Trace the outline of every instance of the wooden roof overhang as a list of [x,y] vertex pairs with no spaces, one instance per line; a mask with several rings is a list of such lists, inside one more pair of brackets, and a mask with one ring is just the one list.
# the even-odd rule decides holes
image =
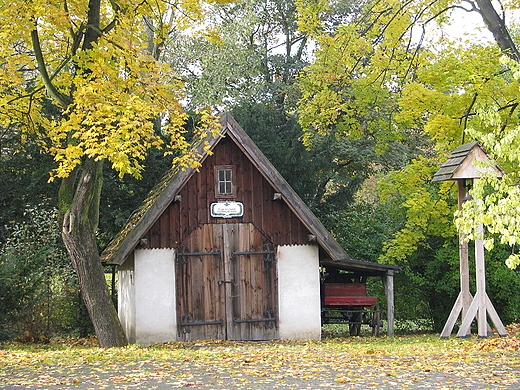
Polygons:
[[334,260],[329,259],[323,260],[320,263],[321,266],[334,268],[350,272],[357,275],[370,276],[384,276],[390,273],[398,273],[401,269],[401,267],[397,266],[355,260],[348,258],[344,259]]
[[[323,264],[354,272],[378,275],[386,273],[390,270],[398,271],[400,267],[352,260],[317,218],[285,180],[230,114],[225,113],[220,120],[221,128],[220,134],[214,136],[209,135],[198,148],[201,165],[218,143],[221,138],[228,136],[234,140],[237,145],[250,160],[272,186],[276,192],[281,194],[282,198],[302,223],[316,238],[317,242],[325,253]],[[142,237],[166,209],[181,189],[195,172],[196,168],[181,169],[177,167],[173,167],[150,193],[139,209],[130,217],[126,225],[101,254],[101,258],[104,263],[116,265],[121,265],[136,247]]]

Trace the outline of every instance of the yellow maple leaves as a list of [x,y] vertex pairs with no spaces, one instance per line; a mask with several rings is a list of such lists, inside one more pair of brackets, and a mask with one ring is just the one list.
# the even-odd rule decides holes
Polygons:
[[[494,200],[483,188],[496,188],[496,184],[483,181],[475,186],[482,198],[487,197],[480,213],[473,211],[465,225],[467,232],[481,222],[489,225],[489,231],[501,236],[501,243],[516,244],[519,225],[518,216],[520,198],[510,184],[518,182],[520,135],[519,104],[520,68],[517,62],[505,55],[499,41],[485,40],[450,39],[448,34],[431,34],[434,23],[437,32],[449,21],[455,3],[449,0],[404,2],[397,0],[368,3],[343,24],[326,28],[320,17],[327,7],[319,0],[297,3],[301,15],[300,22],[305,31],[311,32],[317,43],[316,59],[298,79],[303,94],[300,103],[300,121],[305,131],[304,140],[310,145],[322,135],[330,133],[339,138],[351,139],[375,137],[379,148],[389,141],[406,139],[409,134],[420,134],[421,139],[430,142],[420,154],[433,157],[437,153],[446,158],[453,149],[472,140],[478,140],[492,156],[498,159],[506,174],[512,175],[508,189],[500,192],[503,198]],[[434,221],[428,225],[429,234],[441,232],[439,221],[446,221],[446,226],[453,224],[450,217],[455,209],[454,195],[441,188],[437,190],[421,177],[418,181],[413,168],[401,170],[399,182],[394,175],[388,179],[394,186],[395,194],[403,195],[402,207],[407,211],[408,224],[387,246],[386,260],[403,260],[406,253],[411,253],[415,245],[426,237],[426,215]],[[418,169],[425,166],[423,158],[406,162]],[[519,8],[518,1],[505,1],[504,10]],[[431,159],[430,179],[442,161]],[[507,264],[520,265],[520,256],[513,253]],[[416,189],[407,192],[405,182],[416,184]],[[490,237],[486,242],[488,249],[493,244]],[[503,25],[504,36],[508,27]],[[444,231],[451,231],[452,225]]]
[[[65,116],[54,122],[54,126],[48,129],[50,135],[59,141],[67,139],[67,143],[59,142],[52,145],[51,149],[60,165],[55,174],[60,177],[67,176],[80,159],[71,160],[69,157],[72,150],[81,150],[81,154],[98,159],[107,159],[121,175],[128,173],[138,177],[141,169],[139,162],[144,158],[147,149],[153,146],[158,147],[164,143],[156,131],[153,120],[167,113],[170,119],[167,125],[163,126],[163,130],[176,129],[186,118],[179,103],[182,85],[175,81],[166,66],[158,63],[151,57],[143,55],[138,48],[122,48],[108,42],[106,45],[97,45],[79,58],[77,62],[81,70],[74,78],[73,102],[67,109]],[[114,60],[121,57],[122,61]],[[126,56],[129,52],[134,55]]]
[[[205,0],[184,0],[173,3],[164,1],[145,3],[128,0],[120,2],[102,2],[97,9],[89,9],[89,3],[81,1],[42,0],[26,3],[0,6],[0,20],[9,21],[0,33],[0,126],[14,126],[18,132],[32,131],[40,134],[45,150],[53,155],[58,165],[51,177],[67,177],[84,157],[108,160],[121,175],[130,174],[139,177],[142,169],[141,163],[150,147],[161,147],[189,155],[190,142],[183,128],[187,115],[182,109],[183,84],[166,64],[160,62],[148,52],[149,42],[164,43],[172,29],[189,27],[199,24],[203,18]],[[214,118],[204,114],[201,127],[195,133],[201,138],[215,127]],[[227,0],[209,0],[223,3]],[[92,13],[99,17],[92,19]]]

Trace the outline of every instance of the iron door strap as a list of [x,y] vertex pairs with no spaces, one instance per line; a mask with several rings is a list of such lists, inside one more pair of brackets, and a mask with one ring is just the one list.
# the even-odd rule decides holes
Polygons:
[[236,251],[232,251],[232,256],[241,255],[254,255],[263,254],[261,255],[269,254],[273,254],[276,252],[272,251],[246,251],[240,252]]
[[270,322],[274,322],[276,321],[276,317],[274,317],[273,313],[270,309],[264,313],[264,318],[260,318],[246,319],[233,318],[233,322],[236,323],[258,323],[262,322],[266,323],[266,326],[271,325]]
[[186,334],[191,333],[190,327],[193,326],[216,325],[220,325],[222,327],[224,324],[224,320],[222,319],[211,321],[196,321],[190,322],[191,318],[191,316],[187,315],[183,315],[181,318],[182,322],[178,324],[178,328],[182,328],[182,333]]
[[214,256],[218,256],[218,257],[222,256],[220,251],[208,252],[185,252],[183,251],[187,249],[185,246],[182,246],[182,251],[178,251],[178,258],[180,263],[185,264],[188,262],[188,258],[191,257]]
[[220,251],[215,251],[217,252],[193,252],[183,253],[179,253],[179,256],[219,256],[220,258]]
[[212,321],[184,322],[179,324],[179,326],[191,326],[210,325],[220,325],[222,326],[224,322],[223,319],[221,319],[219,320]]
[[223,326],[224,322],[223,319],[216,320],[212,321],[198,321],[190,322],[191,316],[188,316],[184,315],[181,317],[183,322],[180,323],[179,326],[190,326],[211,325],[219,325]]
[[248,323],[267,322],[276,321],[276,318],[263,318],[245,319],[239,319],[235,317],[233,320],[233,322],[238,323]]
[[231,257],[233,260],[236,256],[249,255],[263,255],[264,265],[264,271],[268,271],[270,269],[274,259],[275,251],[271,242],[264,242],[263,246],[263,250],[259,251],[255,250],[247,251],[231,251]]

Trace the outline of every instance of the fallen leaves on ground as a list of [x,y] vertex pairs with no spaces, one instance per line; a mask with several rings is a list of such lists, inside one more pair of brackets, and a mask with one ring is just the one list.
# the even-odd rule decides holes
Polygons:
[[519,336],[520,334],[520,323],[517,323],[513,324],[506,326],[506,331],[507,331],[509,335],[514,335]]
[[320,341],[277,341],[253,342],[204,341],[118,348],[107,349],[92,346],[92,340],[45,345],[6,344],[0,347],[0,388],[105,388],[170,389],[175,388],[248,389],[252,388],[317,389],[321,388],[434,389],[516,389],[520,387],[520,358],[518,351],[520,340],[515,337],[479,339],[475,337],[464,339],[453,338],[442,340],[436,335],[417,335],[390,338],[355,337],[327,339]]
[[470,349],[483,351],[487,351],[498,350],[503,352],[506,351],[516,351],[520,350],[520,339],[513,337],[507,337],[505,338],[499,338],[483,339],[473,345],[471,345]]

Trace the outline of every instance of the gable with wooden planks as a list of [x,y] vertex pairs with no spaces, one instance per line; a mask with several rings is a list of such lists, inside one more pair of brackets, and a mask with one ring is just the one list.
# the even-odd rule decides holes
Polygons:
[[[290,209],[284,201],[274,201],[275,192],[272,186],[230,137],[223,137],[213,150],[213,154],[206,159],[202,167],[193,175],[179,192],[176,202],[171,203],[143,237],[141,247],[156,248],[168,247],[175,248],[200,224],[223,223],[253,222],[260,231],[267,233],[274,245],[300,245],[308,243],[309,231]],[[215,193],[215,169],[222,166],[235,167],[235,195],[226,199],[232,201],[239,200],[243,206],[243,215],[235,218],[218,218],[212,217],[210,212],[212,204],[219,201]]]
[[[349,257],[230,115],[226,113],[221,120],[221,134],[205,139],[209,149],[200,147],[200,169],[179,169],[174,167],[154,189],[102,255],[105,262],[119,266],[119,315],[130,341],[144,344],[177,340],[222,339],[242,340],[297,339],[319,339],[321,335],[321,271],[334,268],[359,276],[380,276],[388,283],[397,267],[355,261]],[[390,295],[393,308],[393,289]]]

